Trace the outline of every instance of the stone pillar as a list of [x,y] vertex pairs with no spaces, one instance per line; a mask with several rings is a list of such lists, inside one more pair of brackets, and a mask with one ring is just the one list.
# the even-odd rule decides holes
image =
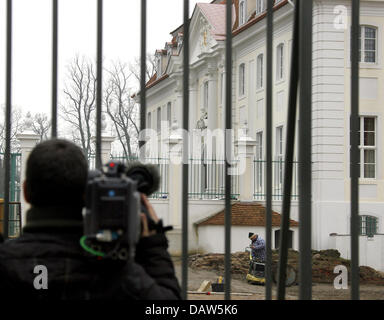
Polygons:
[[169,251],[171,255],[181,255],[182,251],[181,243],[182,229],[181,231],[182,201],[182,140],[181,129],[180,131],[176,120],[174,120],[171,132],[168,139],[169,155],[168,192],[169,197],[168,208],[168,222],[173,226],[173,230],[167,232],[167,237],[169,241]]
[[207,188],[209,193],[219,193],[218,186],[219,181],[218,176],[219,167],[217,166],[216,157],[216,138],[211,134],[218,128],[217,123],[218,112],[217,87],[218,82],[217,75],[217,66],[212,63],[208,63],[208,133],[206,142],[207,150],[206,154],[208,162],[207,163],[207,175],[208,181]]
[[[218,94],[217,89],[218,85],[217,72],[217,67],[209,64],[208,67],[208,111],[208,129],[212,132],[219,127],[217,125],[218,109],[218,102],[217,98]],[[215,144],[213,141],[212,146],[207,146],[213,149],[210,152],[208,149],[208,154],[210,157],[215,155]]]
[[182,80],[182,76],[181,75],[176,77],[176,87],[175,91],[176,95],[175,105],[174,112],[174,118],[171,120],[176,120],[179,127],[182,127],[183,111],[183,88],[182,84],[183,84]]
[[246,124],[245,124],[240,135],[238,139],[235,143],[235,147],[237,147],[239,159],[238,169],[239,179],[239,200],[246,201],[253,201],[254,179],[254,168],[253,161],[256,143],[256,141],[248,135],[248,129]]
[[[111,148],[112,148],[111,144],[115,141],[115,137],[107,136],[102,135],[101,140],[101,158],[102,164],[103,166],[111,160]],[[92,142],[95,143],[96,141],[96,137],[92,137]]]
[[180,215],[181,215],[182,184],[182,136],[181,131],[178,127],[177,121],[174,121],[168,142],[169,146],[169,174],[168,176],[169,180],[168,184],[169,188],[168,195],[169,193],[169,220],[172,225],[176,228],[180,227],[181,223]]
[[21,187],[20,197],[21,205],[21,210],[22,214],[21,216],[22,222],[21,227],[24,227],[26,222],[26,213],[30,206],[26,201],[24,197],[23,186],[26,176],[26,164],[29,156],[32,150],[40,140],[40,137],[31,130],[27,128],[27,129],[20,134],[17,135],[17,139],[18,139],[20,143],[21,163],[21,175],[20,179]]
[[191,78],[190,80],[189,97],[189,124],[189,129],[190,133],[196,126],[197,120],[197,110],[198,106],[197,101],[197,90],[196,79]]
[[[103,166],[110,161],[111,157],[111,143],[115,141],[115,137],[109,136],[106,135],[107,127],[106,117],[104,113],[103,112],[101,121],[102,119],[101,127],[102,131],[101,140],[101,158],[102,164]],[[91,139],[92,143],[96,143],[96,138],[94,135]]]

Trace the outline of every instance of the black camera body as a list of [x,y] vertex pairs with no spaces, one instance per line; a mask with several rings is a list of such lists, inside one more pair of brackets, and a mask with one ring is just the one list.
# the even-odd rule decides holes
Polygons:
[[172,229],[172,227],[163,227],[161,219],[157,224],[151,218],[146,208],[142,203],[140,193],[149,195],[158,189],[160,178],[157,167],[153,165],[134,162],[128,167],[119,162],[112,161],[107,164],[107,168],[106,172],[95,170],[89,172],[87,185],[85,206],[83,214],[84,218],[84,236],[81,243],[84,249],[92,254],[104,257],[118,258],[124,260],[131,259],[134,257],[136,245],[139,240],[142,230],[140,214],[143,213],[147,216],[148,229],[163,232]]
[[87,237],[94,238],[100,242],[112,242],[118,239],[125,246],[135,246],[140,236],[140,195],[137,189],[137,182],[125,175],[126,168],[122,163],[110,162],[107,165],[107,171],[105,174],[99,171],[91,171],[89,175],[86,192],[85,212],[84,221],[84,232]]

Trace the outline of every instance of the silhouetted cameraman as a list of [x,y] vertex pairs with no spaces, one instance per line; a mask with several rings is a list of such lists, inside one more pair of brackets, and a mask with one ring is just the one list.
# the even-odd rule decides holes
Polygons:
[[[176,278],[172,261],[167,251],[168,243],[164,234],[148,230],[146,215],[141,215],[143,230],[136,248],[135,261],[126,260],[98,259],[87,254],[80,246],[79,240],[83,234],[83,222],[82,211],[88,171],[87,161],[81,149],[72,143],[64,140],[54,139],[40,143],[34,148],[29,157],[26,169],[26,180],[23,186],[25,198],[31,205],[26,217],[27,221],[20,238],[7,241],[0,245],[0,296],[35,299],[180,299],[180,288]],[[150,216],[155,222],[160,221],[146,198],[143,194],[142,199],[149,212]],[[44,284],[43,276],[48,279]]]

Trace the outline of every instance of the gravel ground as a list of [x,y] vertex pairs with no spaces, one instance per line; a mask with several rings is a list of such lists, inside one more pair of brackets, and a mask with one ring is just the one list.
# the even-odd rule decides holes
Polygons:
[[[232,293],[246,293],[246,295],[236,295],[232,296],[232,300],[263,300],[265,296],[265,287],[263,286],[249,284],[244,280],[237,279],[233,278],[231,284]],[[314,283],[312,289],[313,300],[346,300],[350,299],[350,290],[336,290],[332,284],[326,284]],[[194,270],[190,268],[188,270],[188,291],[196,291],[204,280],[215,282],[219,275],[216,272],[204,270]],[[366,285],[360,285],[360,298],[363,300],[384,300],[384,286]],[[193,300],[219,300],[224,299],[224,295],[192,294],[188,294],[188,299]],[[294,300],[298,299],[299,286],[293,286],[286,289],[286,300]],[[176,275],[181,285],[181,263],[180,259],[174,259]],[[276,289],[275,284],[272,289],[273,298],[275,299]]]

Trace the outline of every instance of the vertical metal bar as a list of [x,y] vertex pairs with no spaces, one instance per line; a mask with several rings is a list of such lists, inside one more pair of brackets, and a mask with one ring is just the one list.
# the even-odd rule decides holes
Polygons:
[[284,182],[284,189],[282,209],[282,217],[280,230],[279,255],[278,276],[277,287],[278,285],[277,300],[285,300],[285,291],[286,273],[288,254],[288,249],[289,227],[292,186],[294,147],[296,122],[297,102],[298,76],[298,54],[299,16],[300,0],[297,0],[295,6],[294,17],[293,36],[291,58],[290,88],[289,95],[287,122],[286,152],[285,157]]
[[182,298],[187,300],[188,274],[188,167],[189,145],[188,131],[189,129],[189,0],[184,0],[183,15],[184,23],[183,38],[183,113],[183,155],[182,178]]
[[58,58],[58,0],[52,0],[52,90],[52,96],[51,127],[51,137],[56,139],[57,135],[57,84],[58,72],[57,73],[58,66],[58,62],[57,64]]
[[300,257],[299,261],[300,277],[300,284],[299,297],[303,300],[310,300],[312,297],[312,267],[311,238],[311,220],[312,210],[311,206],[312,182],[311,176],[312,172],[311,158],[312,142],[312,39],[312,14],[313,0],[300,1],[300,14],[299,23],[300,27],[299,36],[299,68],[300,90],[300,100],[299,145],[299,189],[300,200],[299,203],[299,243]]
[[12,0],[7,0],[7,18],[6,53],[6,99],[5,122],[5,128],[6,126],[5,135],[5,149],[4,160],[5,164],[4,195],[4,202],[3,225],[3,235],[4,239],[7,239],[9,235],[9,203],[10,197],[9,191],[10,181],[10,163],[11,141],[11,96],[12,90],[11,86],[12,66]]
[[[145,88],[146,82],[146,44],[147,32],[146,28],[147,12],[147,0],[141,0],[141,48],[140,81],[140,133],[142,134],[146,127],[146,86]],[[144,137],[139,136],[139,144],[140,152],[139,156],[143,162],[145,155],[145,144]]]
[[267,56],[266,63],[267,64],[266,71],[267,76],[266,81],[266,179],[266,212],[265,210],[266,218],[266,262],[265,275],[266,279],[265,296],[266,300],[272,300],[272,274],[271,270],[272,262],[271,239],[272,227],[272,151],[272,103],[273,85],[272,81],[273,77],[273,66],[272,68],[273,53],[273,0],[268,0],[267,9],[267,24],[266,47],[266,52]]
[[358,147],[359,141],[358,135],[359,127],[359,40],[360,24],[359,20],[360,10],[360,0],[352,0],[352,11],[351,64],[351,136],[351,147],[350,151],[351,163],[351,218],[350,222],[351,244],[351,274],[352,278],[351,287],[351,299],[355,300],[359,300],[359,169],[359,151]]
[[226,95],[225,108],[226,106],[225,115],[225,153],[226,157],[225,162],[225,299],[230,300],[231,284],[231,206],[231,177],[229,173],[231,157],[232,152],[231,151],[232,143],[231,139],[232,119],[232,1],[226,1],[226,54],[225,58],[226,60]]
[[103,55],[102,57],[103,31],[103,0],[98,0],[97,5],[97,80],[96,103],[96,169],[102,169],[101,148],[101,127],[102,105],[102,63]]

